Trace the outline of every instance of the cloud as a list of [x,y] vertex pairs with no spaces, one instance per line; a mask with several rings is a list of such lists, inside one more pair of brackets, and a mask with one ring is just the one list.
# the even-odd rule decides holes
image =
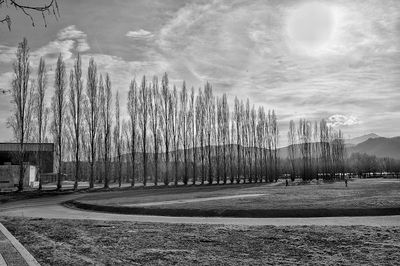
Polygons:
[[137,31],[128,31],[126,34],[127,37],[137,39],[145,39],[152,38],[154,36],[151,32],[141,29]]
[[336,28],[328,45],[314,57],[302,52],[292,45],[286,31],[288,15],[300,5],[310,1],[263,1],[259,0],[243,1],[216,0],[212,1],[188,3],[181,7],[160,29],[155,42],[173,67],[181,73],[185,73],[184,77],[197,85],[210,80],[217,95],[225,91],[229,97],[250,98],[251,102],[276,110],[285,124],[291,119],[303,117],[317,120],[328,117],[332,114],[352,114],[352,116],[338,117],[333,116],[332,124],[347,126],[347,130],[354,130],[349,127],[352,123],[358,127],[369,127],[361,122],[373,117],[376,118],[378,113],[391,110],[389,116],[396,117],[399,104],[394,100],[400,98],[400,71],[400,29],[399,25],[400,2],[390,0],[384,4],[373,0],[362,1],[358,0],[350,1],[338,0],[321,2],[332,6],[336,16]]
[[[8,90],[9,89],[11,85],[11,81],[14,76],[14,74],[15,73],[11,72],[0,73],[0,89]],[[5,95],[1,95],[0,97],[4,96]],[[5,103],[2,101],[0,101],[1,102]],[[0,110],[2,110],[1,107]],[[3,113],[2,111],[1,113]]]
[[87,37],[87,35],[83,32],[77,29],[75,25],[71,25],[61,30],[57,35],[57,39],[59,40],[78,39],[86,39]]
[[84,32],[77,29],[75,25],[71,25],[59,31],[55,40],[50,42],[46,45],[34,52],[34,55],[40,56],[45,55],[48,57],[56,57],[60,53],[63,55],[64,59],[72,58],[73,52],[85,52],[91,49],[87,41],[87,36]]
[[337,127],[346,126],[350,126],[357,125],[361,123],[358,119],[357,117],[350,115],[349,116],[338,114],[334,114],[336,115],[333,115],[328,118],[328,123],[327,121],[328,126]]
[[[375,0],[345,0],[317,1],[334,7],[336,28],[329,43],[313,56],[291,43],[287,33],[288,16],[303,4],[314,0],[285,1],[242,0],[209,0],[205,1],[172,1],[157,1],[144,5],[152,11],[151,16],[134,16],[134,24],[131,13],[120,18],[117,31],[115,22],[106,23],[100,28],[94,19],[89,24],[82,19],[77,26],[71,25],[59,31],[41,48],[32,51],[32,62],[44,54],[48,64],[54,66],[57,56],[61,51],[69,69],[78,51],[82,52],[84,72],[90,57],[94,57],[100,73],[110,72],[114,86],[122,95],[129,85],[129,80],[135,76],[139,80],[142,75],[160,74],[166,71],[178,86],[183,78],[189,86],[200,87],[208,80],[212,83],[215,94],[227,93],[230,101],[236,96],[244,99],[248,97],[251,102],[277,111],[280,122],[285,125],[292,119],[306,118],[312,120],[327,118],[334,114],[344,115],[347,119],[333,116],[331,123],[346,126],[346,133],[356,135],[363,130],[379,133],[400,131],[400,123],[389,122],[398,119],[400,88],[400,0],[379,1]],[[11,71],[11,61],[15,58],[16,47],[8,47],[6,41],[0,41],[0,73]],[[350,126],[352,116],[360,122],[354,126]],[[281,128],[282,136],[286,135],[286,128]],[[132,24],[140,26],[130,31]],[[385,120],[380,119],[385,112]]]
[[[31,55],[30,59],[33,66],[36,65],[40,57],[46,58],[48,64],[54,64],[59,54],[61,53],[64,59],[69,59],[73,57],[74,52],[85,52],[91,49],[87,41],[87,35],[83,32],[79,30],[73,24],[59,31],[55,40],[51,41],[43,46],[35,50],[31,50]],[[12,46],[0,45],[0,62],[5,63],[11,63],[15,60],[17,48],[17,46]],[[29,46],[29,39],[28,44]]]
[[[36,70],[40,57],[43,56],[46,60],[48,75],[49,89],[47,93],[47,99],[49,103],[53,93],[52,88],[54,77],[54,70],[58,55],[61,53],[66,64],[68,74],[76,57],[76,53],[84,51],[82,55],[82,66],[84,83],[86,78],[86,72],[90,58],[94,58],[99,74],[109,73],[111,77],[113,92],[119,91],[122,114],[122,119],[127,113],[125,111],[128,88],[131,80],[135,78],[139,85],[142,77],[145,74],[150,81],[154,75],[162,75],[170,66],[164,59],[156,54],[152,54],[150,60],[133,61],[127,60],[120,56],[116,56],[102,53],[90,53],[90,48],[87,41],[88,37],[86,33],[78,29],[73,24],[59,31],[55,39],[49,42],[36,50],[32,50],[30,58],[32,69],[31,73],[33,78],[36,74]],[[16,47],[12,47],[0,45],[0,59],[11,63],[15,58]],[[0,88],[8,88],[13,74],[12,72],[0,73]],[[10,101],[2,101],[0,104],[0,110],[6,110],[11,108]],[[8,112],[1,112],[0,119],[0,123],[4,124],[8,116]],[[2,139],[7,139],[8,135],[4,133]]]
[[15,58],[16,50],[17,52],[17,47],[11,47],[3,45],[0,45],[0,62],[3,63],[8,63],[12,62]]

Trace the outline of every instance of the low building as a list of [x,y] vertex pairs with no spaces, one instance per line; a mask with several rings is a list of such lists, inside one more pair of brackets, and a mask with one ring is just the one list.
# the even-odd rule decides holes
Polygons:
[[[36,182],[36,172],[39,165],[41,169],[41,173],[54,173],[54,143],[45,143],[41,144],[35,143],[26,143],[24,146],[24,156],[23,161],[25,165],[25,171],[24,186],[35,186]],[[16,186],[18,184],[19,174],[19,162],[20,164],[19,156],[20,144],[16,143],[0,143],[0,188],[8,188]],[[40,159],[40,165],[39,162],[39,157]]]
[[[19,180],[20,166],[18,165],[14,165],[8,164],[10,165],[0,165],[0,190],[8,190],[18,186]],[[36,180],[37,168],[34,166],[25,163],[24,168],[24,175],[23,186],[26,187],[36,187],[38,186],[38,182]]]

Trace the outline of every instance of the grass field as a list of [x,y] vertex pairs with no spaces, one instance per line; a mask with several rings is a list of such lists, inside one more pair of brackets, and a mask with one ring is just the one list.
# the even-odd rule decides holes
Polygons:
[[293,265],[394,265],[400,261],[400,227],[376,227],[354,226],[349,227],[329,226],[304,226],[290,227],[256,226],[190,225],[147,223],[110,222],[79,220],[52,220],[17,218],[3,218],[2,222],[35,257],[43,265],[192,265],[261,265],[270,264]]
[[[142,207],[145,203],[145,208],[150,209],[211,210],[287,210],[310,209],[356,209],[387,208],[398,209],[400,205],[400,180],[394,179],[356,179],[348,183],[348,187],[345,187],[344,182],[328,183],[315,183],[304,185],[295,185],[286,187],[282,184],[269,184],[209,187],[198,187],[159,189],[138,191],[128,191],[107,193],[100,195],[88,195],[80,199],[79,202],[90,204],[121,207]],[[213,197],[225,197],[234,197],[232,198],[212,200]],[[241,199],[238,195],[246,196]],[[247,196],[256,195],[251,197]]]

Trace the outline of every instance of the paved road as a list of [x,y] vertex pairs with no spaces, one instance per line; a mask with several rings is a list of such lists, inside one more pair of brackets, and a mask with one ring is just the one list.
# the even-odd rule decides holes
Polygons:
[[83,219],[98,220],[121,221],[144,222],[179,223],[202,224],[219,224],[242,225],[280,225],[284,226],[291,225],[343,225],[347,226],[352,225],[387,226],[400,226],[400,216],[352,217],[293,218],[238,218],[216,217],[177,217],[155,216],[128,215],[104,213],[78,210],[64,207],[59,204],[64,201],[75,199],[85,196],[85,194],[73,194],[47,198],[41,198],[7,203],[0,206],[0,216],[13,216],[43,218],[68,219]]

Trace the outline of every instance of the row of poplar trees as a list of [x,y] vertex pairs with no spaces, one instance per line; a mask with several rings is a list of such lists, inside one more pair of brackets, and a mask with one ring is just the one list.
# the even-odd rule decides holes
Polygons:
[[331,180],[344,177],[347,169],[345,160],[347,157],[344,138],[341,130],[334,130],[324,118],[319,122],[315,121],[314,123],[305,119],[300,119],[297,125],[293,120],[289,122],[288,139],[288,160],[289,164],[287,172],[290,173],[290,178],[293,180],[298,177],[304,180],[320,179]]
[[29,58],[29,49],[26,39],[18,45],[17,58],[14,64],[14,76],[12,84],[13,113],[8,122],[20,144],[22,155],[24,151],[24,143],[54,141],[56,151],[57,188],[61,188],[63,176],[67,165],[73,166],[71,176],[74,181],[74,188],[78,188],[78,181],[89,181],[89,188],[94,187],[95,182],[102,182],[107,189],[112,180],[119,183],[128,182],[133,186],[140,180],[145,186],[149,180],[156,185],[183,184],[199,184],[257,182],[278,180],[279,172],[279,158],[277,151],[279,135],[276,111],[265,111],[263,107],[256,107],[248,102],[235,98],[231,112],[226,94],[219,97],[214,96],[211,84],[207,83],[196,91],[193,87],[188,89],[184,81],[179,90],[175,85],[171,86],[166,72],[160,80],[156,76],[149,80],[144,76],[140,81],[133,79],[129,87],[126,115],[121,115],[118,91],[112,88],[111,78],[109,74],[99,74],[94,59],[90,59],[85,80],[82,70],[81,56],[78,54],[69,73],[60,53],[55,67],[54,90],[50,106],[45,105],[48,83],[47,67],[44,58],[40,59],[36,80],[31,79],[31,70]]

